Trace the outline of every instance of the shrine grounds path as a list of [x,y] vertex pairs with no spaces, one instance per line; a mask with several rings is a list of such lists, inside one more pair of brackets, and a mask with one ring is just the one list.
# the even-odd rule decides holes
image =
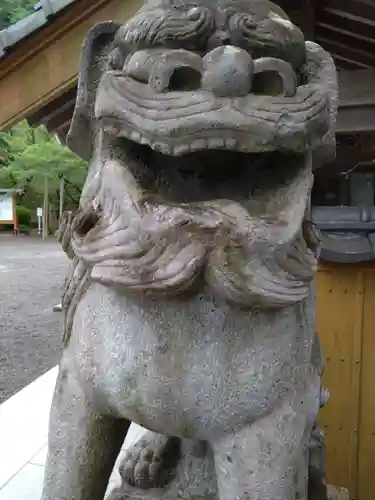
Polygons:
[[0,234],[0,404],[58,363],[61,351],[62,329],[62,312],[53,312],[53,306],[61,302],[61,295],[69,261],[54,238],[44,242],[39,238],[20,235],[16,237]]

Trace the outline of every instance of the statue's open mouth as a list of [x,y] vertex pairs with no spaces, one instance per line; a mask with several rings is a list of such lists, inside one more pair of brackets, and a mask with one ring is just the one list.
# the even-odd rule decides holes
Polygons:
[[302,168],[306,167],[306,154],[294,154],[278,151],[259,153],[246,153],[222,149],[205,149],[176,156],[163,154],[153,149],[147,145],[143,145],[122,137],[114,140],[111,145],[115,156],[134,177],[139,185],[147,192],[160,195],[162,199],[178,203],[204,202],[216,199],[230,199],[245,203],[252,213],[258,209],[249,207],[258,194],[265,199],[267,192],[271,193],[282,185],[288,185],[295,177]]
[[107,71],[99,84],[95,111],[97,119],[106,132],[150,147],[154,150],[169,155],[178,156],[205,150],[221,150],[252,153],[275,151],[302,153],[314,147],[314,141],[320,140],[328,130],[329,104],[327,94],[316,76],[303,82],[300,75],[296,75],[290,64],[280,59],[264,57],[253,61],[247,52],[236,47],[226,46],[215,49],[203,57],[185,50],[152,49],[135,52],[124,65],[123,71]]

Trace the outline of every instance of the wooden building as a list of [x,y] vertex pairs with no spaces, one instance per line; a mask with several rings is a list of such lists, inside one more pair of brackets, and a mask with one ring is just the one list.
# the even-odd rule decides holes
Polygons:
[[[325,382],[331,393],[331,400],[322,413],[321,422],[326,431],[328,479],[333,484],[347,487],[356,500],[370,500],[375,497],[375,400],[372,393],[372,382],[375,376],[375,268],[375,0],[277,0],[303,30],[307,38],[316,41],[333,54],[339,71],[340,103],[337,127],[337,158],[334,163],[318,171],[313,193],[313,217],[323,233],[323,253],[318,275],[318,327],[326,359]],[[44,124],[64,141],[70,125],[76,94],[77,70],[81,44],[89,28],[98,22],[111,19],[123,22],[138,9],[140,0],[42,0],[40,9],[20,23],[0,33],[0,129],[5,129],[25,117],[32,124]]]

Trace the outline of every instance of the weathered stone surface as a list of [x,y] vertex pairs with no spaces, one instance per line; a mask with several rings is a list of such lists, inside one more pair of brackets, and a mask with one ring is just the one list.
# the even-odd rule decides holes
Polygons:
[[335,154],[334,128],[337,105],[336,73],[331,57],[317,45],[306,41],[280,8],[267,0],[203,1],[151,0],[123,26],[105,22],[90,31],[83,50],[77,103],[69,139],[70,148],[91,162],[78,213],[64,218],[60,241],[73,262],[63,298],[65,314],[64,351],[53,404],[43,500],[102,500],[113,465],[131,420],[151,430],[127,453],[120,470],[123,483],[111,498],[258,500],[298,500],[326,495],[323,439],[315,424],[319,408],[327,399],[320,383],[323,365],[315,324],[314,278],[319,239],[309,217],[313,170]]

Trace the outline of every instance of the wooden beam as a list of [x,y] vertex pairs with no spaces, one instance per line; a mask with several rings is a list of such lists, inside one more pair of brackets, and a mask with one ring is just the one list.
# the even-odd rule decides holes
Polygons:
[[70,90],[62,95],[58,98],[39,109],[36,113],[28,117],[29,124],[31,125],[44,123],[45,125],[48,121],[52,120],[60,114],[71,105],[74,105],[76,99],[77,91],[77,87],[75,84]]
[[361,133],[375,131],[375,105],[373,106],[355,107],[351,108],[349,107],[340,109],[338,114],[336,128],[336,133],[339,134]]
[[357,133],[370,132],[375,131],[375,69],[368,69],[370,70],[343,71],[339,73],[340,103],[336,129],[338,134]]
[[369,70],[346,71],[341,71],[339,74],[340,96],[340,108],[349,107],[373,105],[375,104],[375,69],[367,69]]
[[75,105],[75,100],[67,102],[65,106],[61,107],[54,115],[50,115],[45,118],[41,120],[41,123],[45,125],[48,130],[55,130],[60,127],[70,122],[74,111]]
[[347,31],[340,28],[327,25],[317,22],[315,28],[316,40],[329,40],[335,43],[337,42],[343,46],[358,50],[368,55],[373,56],[375,52],[375,39],[370,39],[360,34]]
[[338,26],[329,25],[317,20],[315,24],[315,29],[316,33],[320,33],[324,35],[339,41],[346,41],[350,40],[351,44],[356,46],[361,47],[370,52],[372,51],[375,45],[375,38],[370,38],[365,36],[361,33],[345,30]]
[[7,129],[22,119],[33,114],[40,108],[57,98],[76,85],[79,60],[82,43],[89,29],[97,23],[109,20],[123,22],[133,15],[140,6],[141,0],[82,0],[73,4],[72,8],[50,25],[35,35],[31,37],[4,60],[0,62],[0,94],[1,98],[0,113],[0,130]]
[[375,6],[372,1],[360,0],[325,0],[324,7],[330,10],[340,11],[344,11],[350,15],[365,19],[371,20],[375,20]]
[[374,52],[367,52],[359,49],[355,43],[346,45],[334,39],[322,36],[318,34],[315,40],[321,45],[329,52],[334,55],[339,56],[347,60],[355,62],[365,67],[371,68],[375,67],[375,57]]
[[319,7],[317,3],[315,14],[316,22],[326,24],[326,25],[338,27],[349,32],[358,33],[373,40],[374,36],[375,20],[360,18],[347,13],[348,12]]
[[337,69],[341,70],[345,70],[356,71],[362,69],[368,69],[368,66],[354,61],[352,61],[344,57],[341,57],[337,55],[333,54],[332,55],[332,56],[335,62]]
[[336,154],[336,158],[335,162],[345,170],[358,164],[364,164],[371,163],[375,158],[375,149],[370,149],[364,150],[360,148],[347,146],[342,145],[338,144]]

